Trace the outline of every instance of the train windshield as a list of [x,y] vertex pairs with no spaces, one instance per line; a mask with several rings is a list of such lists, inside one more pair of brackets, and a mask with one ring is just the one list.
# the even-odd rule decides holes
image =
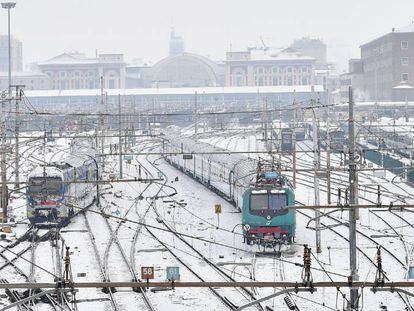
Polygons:
[[250,205],[250,209],[254,211],[260,211],[267,210],[268,206],[268,197],[267,193],[265,194],[253,194],[251,197]]
[[275,211],[283,209],[287,206],[287,198],[286,193],[273,193],[273,191],[269,192],[265,191],[258,191],[252,193],[250,200],[250,209],[253,211],[263,211],[268,210]]
[[270,194],[269,197],[269,209],[272,210],[279,210],[285,208],[287,205],[287,199],[286,194],[282,193],[284,194]]
[[31,178],[29,182],[29,193],[33,195],[33,194],[52,195],[58,195],[60,192],[61,182],[60,184],[61,179],[56,177],[49,177],[45,178],[41,177],[43,178]]

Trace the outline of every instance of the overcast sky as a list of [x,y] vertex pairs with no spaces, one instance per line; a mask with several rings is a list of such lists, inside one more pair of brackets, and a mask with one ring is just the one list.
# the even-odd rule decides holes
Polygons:
[[[348,58],[359,56],[359,45],[385,33],[390,32],[392,27],[399,28],[411,23],[414,18],[414,0],[275,0],[146,0],[17,0],[16,8],[12,12],[12,33],[23,42],[24,63],[45,60],[66,51],[81,51],[93,57],[96,48],[99,52],[124,53],[127,61],[133,58],[142,58],[147,61],[155,62],[168,54],[169,29],[173,26],[178,34],[184,37],[187,51],[209,56],[216,60],[223,59],[231,43],[234,50],[260,44],[261,36],[267,45],[278,47],[286,46],[295,38],[307,36],[323,39],[328,45],[328,59],[341,63],[340,68],[344,68]],[[7,20],[6,9],[0,15],[0,33],[7,33]]]

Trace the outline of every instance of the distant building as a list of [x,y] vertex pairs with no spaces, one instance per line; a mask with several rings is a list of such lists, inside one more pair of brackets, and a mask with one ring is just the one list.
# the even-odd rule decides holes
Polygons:
[[349,59],[349,65],[348,72],[340,75],[340,95],[341,101],[347,101],[349,97],[349,87],[352,86],[354,90],[354,99],[358,101],[362,101],[369,100],[366,95],[363,88],[363,74],[364,74],[362,61],[359,59]]
[[[11,38],[11,70],[15,72],[19,72],[23,70],[22,47],[22,42],[12,37]],[[0,72],[8,72],[9,65],[8,62],[8,35],[0,35]]]
[[304,55],[292,49],[289,48],[284,50],[274,51],[267,49],[258,50],[252,49],[245,51],[227,52],[225,64],[226,66],[226,86],[266,86],[289,85],[310,85],[314,83],[314,70],[315,58]]
[[[12,72],[12,83],[16,85],[25,85],[24,90],[47,90],[51,88],[51,80],[47,75],[40,72]],[[0,90],[8,90],[8,72],[0,72]]]
[[151,64],[146,63],[141,60],[143,59],[133,59],[131,63],[127,64],[125,68],[126,75],[125,82],[125,88],[142,88],[151,87],[152,82],[151,73],[151,68],[152,70]]
[[327,46],[324,42],[319,39],[315,39],[305,37],[295,40],[290,47],[296,50],[306,56],[314,57],[316,66],[322,65],[327,63]]
[[51,78],[51,88],[63,90],[66,89],[96,89],[100,87],[100,81],[101,75],[104,79],[104,88],[108,89],[125,88],[125,64],[123,58],[123,54],[101,54],[96,58],[90,58],[81,53],[64,53],[46,61],[38,63],[39,69]]
[[167,87],[171,88],[180,87],[194,87],[217,86],[222,86],[224,83],[224,69],[216,63],[205,57],[200,55],[189,53],[184,53],[182,54],[168,57],[161,60],[154,65],[151,69],[151,87]]
[[363,70],[363,83],[362,88],[369,100],[378,101],[386,101],[393,100],[393,88],[403,83],[409,86],[414,86],[414,22],[412,24],[400,29],[391,32],[369,42],[361,46],[361,59]]
[[184,41],[182,37],[176,35],[174,29],[172,29],[170,34],[169,51],[169,56],[175,56],[183,54],[185,50],[184,45]]

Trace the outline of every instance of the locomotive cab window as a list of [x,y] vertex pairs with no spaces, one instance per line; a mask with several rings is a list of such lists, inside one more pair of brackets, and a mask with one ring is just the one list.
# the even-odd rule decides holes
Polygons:
[[279,210],[285,208],[287,205],[287,198],[286,194],[282,193],[278,194],[270,194],[269,197],[269,209],[272,210]]
[[262,211],[267,210],[268,204],[268,197],[267,193],[265,194],[252,194],[252,195],[250,199],[250,209],[253,211]]
[[29,192],[29,193],[34,194],[38,193],[45,194],[51,194],[55,195],[60,193],[60,190],[61,184],[58,182],[62,180],[59,178],[53,178],[49,177],[47,178],[34,178],[30,179]]
[[265,190],[257,190],[252,192],[250,199],[250,209],[252,212],[257,211],[255,212],[266,211],[271,211],[275,212],[284,209],[288,204],[287,200],[287,196],[285,192],[276,191],[272,190],[269,193]]

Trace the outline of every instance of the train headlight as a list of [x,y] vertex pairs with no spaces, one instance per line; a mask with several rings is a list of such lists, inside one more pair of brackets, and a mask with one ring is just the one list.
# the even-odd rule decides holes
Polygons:
[[269,214],[266,218],[268,219],[266,220],[270,220],[271,218],[271,216]]

